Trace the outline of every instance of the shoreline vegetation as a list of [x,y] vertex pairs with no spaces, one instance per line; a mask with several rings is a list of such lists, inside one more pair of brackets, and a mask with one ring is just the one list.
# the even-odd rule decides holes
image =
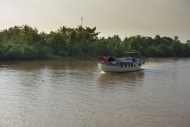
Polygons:
[[182,43],[178,40],[178,36],[174,36],[174,38],[166,37],[161,37],[156,34],[154,38],[150,37],[146,37],[139,35],[129,37],[125,37],[123,40],[117,35],[110,37],[105,38],[105,37],[98,38],[98,34],[101,32],[96,32],[96,27],[92,28],[79,26],[77,28],[61,27],[58,30],[47,33],[43,32],[38,32],[38,28],[33,28],[28,25],[24,25],[22,26],[14,26],[4,30],[0,30],[0,60],[43,60],[48,59],[55,60],[78,59],[83,59],[96,58],[100,56],[118,56],[120,57],[125,56],[125,52],[136,52],[140,54],[145,57],[190,57],[190,39],[186,43]]

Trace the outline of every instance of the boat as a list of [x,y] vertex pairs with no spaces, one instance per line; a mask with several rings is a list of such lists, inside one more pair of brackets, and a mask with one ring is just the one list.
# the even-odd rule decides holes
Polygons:
[[110,56],[106,58],[105,57],[101,58],[99,58],[98,62],[98,66],[101,71],[104,72],[108,72],[112,73],[119,72],[124,72],[137,71],[141,69],[140,67],[145,63],[143,58],[141,56],[134,52],[127,52],[126,55],[127,53],[126,57],[118,57]]

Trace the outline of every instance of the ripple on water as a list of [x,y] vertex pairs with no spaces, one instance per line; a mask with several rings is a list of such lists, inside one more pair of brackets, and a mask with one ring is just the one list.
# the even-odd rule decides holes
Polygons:
[[190,116],[190,102],[186,100],[190,100],[190,88],[188,75],[190,75],[189,65],[190,59],[179,59],[169,58],[165,59],[159,58],[154,59],[147,59],[146,63],[142,68],[142,70],[130,73],[110,74],[102,74],[99,70],[96,62],[92,60],[86,61],[41,61],[19,62],[1,62],[0,67],[0,126],[33,126],[37,127],[44,126],[65,126],[69,127],[74,126],[90,126],[88,127],[105,126],[113,127],[134,126],[148,127],[157,126],[168,126],[177,127],[179,126],[188,127],[190,124],[189,120]]

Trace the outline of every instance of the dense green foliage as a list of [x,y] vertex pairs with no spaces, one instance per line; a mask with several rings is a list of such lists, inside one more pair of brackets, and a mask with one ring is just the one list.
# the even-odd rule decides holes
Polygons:
[[143,37],[139,35],[126,38],[122,41],[118,35],[114,35],[113,37],[104,38],[98,38],[99,32],[96,32],[96,27],[92,28],[79,26],[76,28],[68,28],[63,26],[55,32],[52,31],[48,34],[43,32],[39,33],[38,30],[27,25],[21,26],[16,26],[0,31],[0,59],[7,60],[16,60],[39,59],[47,59],[55,57],[92,57],[113,55],[116,56],[125,56],[125,52],[134,51],[139,53],[144,56],[151,57],[190,57],[190,43],[189,39],[186,43],[181,43],[176,35],[173,39],[168,37],[161,37],[157,34],[154,38],[148,37]]

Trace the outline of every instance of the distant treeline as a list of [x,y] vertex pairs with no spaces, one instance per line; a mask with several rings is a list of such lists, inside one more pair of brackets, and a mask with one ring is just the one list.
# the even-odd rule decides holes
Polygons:
[[115,35],[112,37],[104,38],[106,37],[99,38],[98,36],[99,32],[96,32],[96,27],[92,28],[79,26],[76,28],[68,28],[64,26],[59,28],[57,31],[52,31],[48,34],[44,32],[38,32],[38,28],[33,28],[27,25],[21,26],[16,26],[6,29],[0,31],[0,60],[17,60],[40,59],[50,59],[56,57],[87,57],[110,56],[110,55],[117,56],[125,56],[125,52],[132,52],[134,51],[139,53],[143,56],[148,57],[190,57],[190,42],[188,39],[186,43],[181,43],[176,35],[173,39],[169,37],[161,37],[157,34],[154,38],[148,37],[144,37],[139,35],[127,37],[122,41],[119,36]]

